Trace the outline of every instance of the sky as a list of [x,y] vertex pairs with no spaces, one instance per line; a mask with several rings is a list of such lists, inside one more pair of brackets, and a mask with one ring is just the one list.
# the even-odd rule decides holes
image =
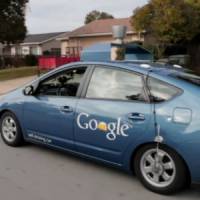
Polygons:
[[26,12],[26,22],[28,29],[29,34],[37,33],[58,32],[63,32],[70,31],[84,24],[85,17],[90,11],[94,10],[98,10],[107,12],[113,15],[118,18],[128,17],[132,15],[133,11],[136,7],[144,5],[149,0],[30,0]]

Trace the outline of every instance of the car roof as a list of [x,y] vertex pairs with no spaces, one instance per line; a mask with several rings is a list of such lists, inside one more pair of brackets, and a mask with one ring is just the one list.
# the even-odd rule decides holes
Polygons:
[[166,76],[174,73],[178,73],[185,72],[186,70],[180,67],[175,67],[172,65],[164,65],[156,63],[145,61],[113,61],[109,62],[79,62],[76,64],[93,65],[99,65],[115,67],[121,68],[134,71],[139,73],[146,74],[153,73],[158,74],[162,76]]
[[[52,74],[57,71],[61,71],[66,68],[80,65],[84,66],[85,65],[93,66],[96,65],[107,66],[120,68],[133,71],[139,73],[146,75],[150,74],[149,73],[153,74],[152,73],[162,76],[167,76],[171,74],[184,72],[186,70],[182,68],[177,68],[172,66],[172,65],[163,65],[146,61],[142,62],[143,61],[112,61],[108,62],[80,62],[72,63],[59,67],[49,73]],[[41,76],[45,78],[47,76],[45,75]]]

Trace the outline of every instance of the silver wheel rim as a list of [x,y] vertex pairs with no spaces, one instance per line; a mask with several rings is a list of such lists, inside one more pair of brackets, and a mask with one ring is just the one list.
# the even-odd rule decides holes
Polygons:
[[161,188],[169,186],[174,180],[176,175],[176,169],[175,164],[172,158],[168,153],[163,150],[158,150],[158,154],[156,149],[151,149],[146,152],[143,155],[140,162],[140,168],[143,176],[147,182],[153,186]]
[[12,117],[8,116],[9,117],[5,117],[2,122],[2,132],[4,139],[8,142],[14,142],[15,138],[16,140],[17,130],[17,126],[15,121]]

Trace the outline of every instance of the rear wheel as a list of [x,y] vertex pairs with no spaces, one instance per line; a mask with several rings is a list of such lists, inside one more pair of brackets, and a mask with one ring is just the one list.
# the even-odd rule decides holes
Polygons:
[[9,112],[5,112],[2,116],[0,120],[0,128],[1,136],[3,140],[7,145],[15,147],[21,145],[23,141],[23,137],[20,125],[16,117],[13,113]]
[[188,176],[187,169],[183,161],[177,153],[170,149],[162,145],[157,152],[156,145],[148,145],[141,148],[136,154],[134,162],[135,172],[136,174],[144,185],[146,187],[152,191],[158,193],[163,194],[167,194],[176,192],[186,186],[188,180]]

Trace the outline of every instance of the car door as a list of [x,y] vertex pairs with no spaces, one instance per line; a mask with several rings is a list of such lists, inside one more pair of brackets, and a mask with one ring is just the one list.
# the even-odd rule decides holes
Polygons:
[[129,147],[134,148],[134,145],[144,138],[152,137],[154,134],[154,128],[153,109],[146,96],[144,85],[144,79],[142,75],[134,72],[116,68],[99,66],[95,67],[87,88],[83,93],[83,97],[79,101],[77,105],[75,128],[75,138],[77,150],[85,154],[112,162],[120,163],[124,157],[124,154]]
[[87,69],[85,66],[79,66],[75,67],[72,67],[68,69],[65,69],[50,76],[41,81],[37,90],[34,95],[28,96],[24,105],[24,122],[26,135],[27,139],[32,140],[38,142],[46,143],[53,146],[58,146],[62,148],[74,148],[74,126],[73,128],[74,120],[74,115],[82,83],[84,79]]

